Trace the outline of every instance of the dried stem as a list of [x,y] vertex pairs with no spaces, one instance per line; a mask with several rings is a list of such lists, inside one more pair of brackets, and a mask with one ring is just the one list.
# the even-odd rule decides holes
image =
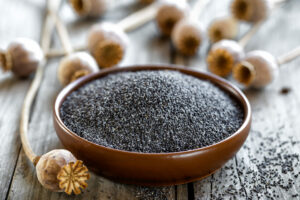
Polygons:
[[[245,47],[249,41],[258,30],[263,23],[265,21],[263,20],[256,22],[248,32],[239,40],[239,44],[243,47]],[[273,5],[271,9],[272,10],[281,3],[287,0],[273,0],[272,3]]]
[[43,69],[46,62],[44,59],[39,66],[37,70],[33,81],[26,95],[25,99],[23,103],[21,119],[20,126],[20,135],[24,151],[27,156],[32,163],[33,161],[34,165],[36,165],[39,158],[33,151],[29,143],[27,135],[28,133],[28,126],[30,114],[30,110],[37,91],[39,87],[43,74]]
[[189,15],[190,19],[192,19],[197,20],[199,17],[201,13],[205,7],[209,2],[211,0],[197,0],[195,4],[194,6],[193,4],[193,8],[191,12],[190,13],[190,17]]
[[[42,79],[44,70],[44,66],[46,62],[45,58],[39,66],[36,72],[35,76],[31,85],[28,91],[24,100],[21,114],[20,129],[20,135],[23,148],[26,155],[33,164],[36,165],[39,159],[39,155],[38,157],[33,151],[29,143],[27,135],[28,133],[28,127],[31,107],[36,94]],[[48,0],[48,10],[44,24],[43,29],[41,40],[41,45],[43,52],[47,52],[50,46],[51,35],[52,31],[54,28],[54,21],[50,13],[56,12],[56,10],[58,10],[61,0]]]
[[281,65],[289,62],[300,56],[300,46],[296,48],[278,57],[277,60],[278,64]]
[[[66,55],[66,51],[62,49],[50,49],[47,53],[46,55],[48,58],[57,57],[65,56]],[[82,51],[86,50],[86,46],[82,45],[82,46],[73,47],[73,51],[75,52],[80,51]]]
[[159,6],[158,3],[152,3],[152,4],[128,16],[116,24],[123,30],[126,32],[132,31],[133,30],[146,23],[154,18],[157,12]]
[[240,39],[238,43],[243,47],[245,47],[250,40],[256,32],[257,32],[264,21],[263,19],[262,21],[260,21],[254,24],[248,32]]
[[[257,31],[260,27],[264,21],[265,20],[261,20],[261,21],[256,22],[248,32],[239,40],[239,44],[243,47],[245,47],[249,41]],[[275,9],[275,7],[276,7],[281,3],[285,2],[287,0],[272,0],[271,2],[272,4],[271,11]]]
[[[121,27],[121,29],[127,32],[131,31],[146,23],[154,18],[158,9],[158,3],[152,3],[152,4],[128,16],[116,24]],[[67,53],[68,53],[67,49],[72,49],[72,51],[86,50],[86,46],[82,46],[73,49],[69,42],[69,37],[67,31],[64,25],[58,16],[56,16],[56,20],[58,24],[56,24],[60,37],[64,47],[64,50],[55,50],[47,51],[47,57],[56,57],[63,56]]]
[[57,13],[53,13],[53,15],[55,19],[55,23],[58,33],[59,37],[64,49],[66,52],[66,54],[71,54],[73,51],[72,45],[70,39],[67,29],[65,25]]

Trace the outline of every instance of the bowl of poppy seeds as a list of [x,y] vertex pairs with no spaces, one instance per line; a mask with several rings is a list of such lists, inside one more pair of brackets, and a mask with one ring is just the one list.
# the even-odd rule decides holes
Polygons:
[[240,90],[225,80],[213,75],[188,69],[183,67],[166,65],[146,65],[138,66],[111,68],[82,78],[72,83],[62,90],[57,97],[54,106],[54,126],[58,136],[64,146],[80,159],[93,171],[105,177],[124,183],[155,186],[181,184],[201,179],[211,174],[227,162],[240,148],[248,136],[251,123],[251,110],[248,100]]

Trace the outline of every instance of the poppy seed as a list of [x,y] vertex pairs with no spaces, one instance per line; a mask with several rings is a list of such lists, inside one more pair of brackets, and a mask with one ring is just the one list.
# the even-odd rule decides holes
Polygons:
[[195,77],[175,71],[160,70],[152,71],[143,70],[136,72],[122,72],[111,74],[88,83],[84,85],[69,95],[63,103],[60,109],[61,118],[67,127],[79,136],[97,144],[121,150],[149,153],[175,152],[189,150],[204,147],[218,142],[232,135],[242,124],[244,115],[243,110],[237,99],[231,96],[221,88],[208,81],[199,79]]

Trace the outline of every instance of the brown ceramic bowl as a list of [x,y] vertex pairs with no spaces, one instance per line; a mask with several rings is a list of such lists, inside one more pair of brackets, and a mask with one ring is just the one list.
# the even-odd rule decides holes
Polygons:
[[[240,148],[246,139],[250,130],[251,120],[251,109],[248,100],[240,90],[225,80],[213,75],[171,65],[160,65],[158,66],[149,65],[145,66],[137,66],[108,69],[82,78],[70,84],[60,92],[55,102],[54,109],[54,124],[57,134],[64,146],[74,154],[79,159],[83,160],[86,165],[93,171],[100,175],[116,181],[132,184],[155,186],[181,184],[201,179],[211,174],[224,165]],[[59,112],[61,104],[70,93],[85,84],[91,81],[113,73],[124,71],[138,71],[140,70],[176,70],[193,76],[202,79],[209,80],[222,88],[229,93],[236,97],[243,107],[244,111],[244,120],[242,126],[231,136],[215,144],[205,147],[187,151],[168,153],[141,153],[118,150],[102,146],[88,141],[78,136],[66,127],[61,120]]]

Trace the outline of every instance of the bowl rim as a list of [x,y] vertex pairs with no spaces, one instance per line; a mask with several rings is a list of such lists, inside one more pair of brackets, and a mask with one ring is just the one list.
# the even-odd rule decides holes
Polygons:
[[[160,156],[171,156],[210,150],[218,147],[224,145],[224,143],[228,143],[243,132],[251,123],[251,118],[252,113],[250,104],[247,98],[243,92],[239,88],[228,81],[222,78],[211,73],[204,72],[193,69],[189,69],[180,65],[168,64],[145,64],[141,65],[131,65],[119,67],[114,67],[102,70],[98,72],[87,75],[76,80],[65,87],[59,92],[55,100],[53,107],[53,113],[55,121],[56,121],[65,134],[67,134],[76,140],[82,141],[97,148],[107,151],[112,151],[110,152],[139,156],[137,155]],[[191,73],[197,73],[206,78],[198,78],[204,80],[208,80],[215,84],[223,90],[236,98],[239,102],[243,108],[244,113],[244,117],[242,125],[232,134],[228,137],[216,143],[206,146],[199,148],[189,150],[174,152],[151,153],[145,152],[139,152],[123,150],[108,147],[94,143],[77,135],[77,134],[72,131],[65,125],[60,117],[60,107],[64,101],[67,96],[72,92],[98,77],[104,77],[110,74],[121,72],[134,71],[141,71],[144,70],[169,70],[178,71],[185,74],[192,76]]]

